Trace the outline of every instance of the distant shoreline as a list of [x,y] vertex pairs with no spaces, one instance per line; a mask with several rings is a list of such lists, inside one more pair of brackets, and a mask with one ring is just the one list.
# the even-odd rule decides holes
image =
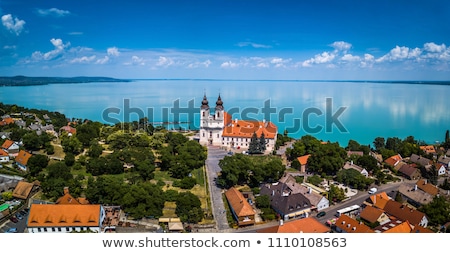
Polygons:
[[208,82],[208,81],[219,82],[284,82],[305,83],[310,82],[349,83],[369,83],[374,84],[378,83],[383,84],[389,83],[396,84],[431,85],[450,85],[450,80],[446,81],[415,80],[311,80],[289,79],[228,79],[196,78],[142,78],[122,79],[107,77],[91,77],[87,76],[71,77],[40,77],[18,76],[0,76],[0,86],[30,86],[37,85],[60,84],[69,83],[67,84],[80,83],[109,82],[122,82],[145,81],[191,81]]
[[105,82],[129,82],[132,80],[126,79],[119,79],[107,77],[86,77],[82,76],[78,77],[39,77],[17,76],[13,76],[11,77],[0,77],[0,86],[27,86],[44,85],[53,84],[76,83],[82,83]]

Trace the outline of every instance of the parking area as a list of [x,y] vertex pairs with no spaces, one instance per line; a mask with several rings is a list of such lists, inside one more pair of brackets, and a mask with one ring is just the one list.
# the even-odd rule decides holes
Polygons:
[[15,211],[10,217],[10,218],[5,221],[1,224],[0,225],[0,233],[22,233],[25,231],[28,214],[29,210],[27,209],[22,209]]

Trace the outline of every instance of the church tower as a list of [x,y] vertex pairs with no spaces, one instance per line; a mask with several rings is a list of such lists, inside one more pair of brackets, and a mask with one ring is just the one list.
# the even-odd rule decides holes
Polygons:
[[209,103],[205,94],[202,101],[200,109],[200,144],[205,145],[209,145],[222,146],[222,134],[224,127],[224,111],[223,102],[220,96],[220,94],[216,102],[216,106],[213,112],[210,111]]

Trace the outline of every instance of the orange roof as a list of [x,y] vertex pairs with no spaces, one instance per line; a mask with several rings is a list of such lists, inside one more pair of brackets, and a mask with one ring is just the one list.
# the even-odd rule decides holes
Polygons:
[[101,222],[100,220],[101,206],[99,205],[66,205],[62,204],[58,205],[50,204],[32,204],[31,207],[27,223],[28,227],[56,227],[60,226],[65,227],[74,226],[78,227],[82,226],[89,227],[100,226]]
[[21,181],[20,180],[14,189],[12,195],[13,197],[21,199],[27,199],[29,195],[33,188],[34,184],[32,183]]
[[438,187],[433,185],[433,184],[428,183],[426,180],[422,179],[419,179],[416,184],[418,188],[425,192],[426,192],[434,196],[436,196],[439,192],[439,191]]
[[356,221],[358,220],[353,219],[347,215],[341,215],[337,221],[336,220],[335,226],[348,233],[372,233],[375,231],[371,230],[368,226],[361,222]]
[[74,128],[68,125],[62,127],[59,129],[63,130],[68,133],[76,134],[76,128]]
[[225,126],[223,130],[222,137],[236,137],[251,138],[255,132],[259,138],[263,132],[266,139],[274,139],[278,133],[277,126],[271,122],[258,121],[244,120],[231,120],[231,115],[225,112],[224,114],[225,120]]
[[390,199],[386,192],[381,192],[377,194],[375,194],[370,196],[370,199],[374,206],[381,209],[385,209],[384,208],[386,204]]
[[402,162],[402,157],[398,154],[393,156],[392,156],[386,159],[385,162],[386,163],[392,166],[396,166],[401,160]]
[[376,222],[380,217],[383,213],[383,211],[377,208],[371,206],[367,206],[361,211],[360,216],[360,217],[372,223]]
[[5,149],[7,149],[12,145],[15,143],[11,140],[4,140],[6,141],[2,144],[2,148]]
[[65,194],[59,198],[57,200],[55,203],[58,204],[77,205],[81,204],[80,202],[71,195],[68,193]]
[[10,124],[14,123],[14,122],[13,118],[8,117],[8,118],[3,119],[3,122],[7,123],[5,124]]
[[308,160],[308,158],[312,155],[307,154],[309,155],[305,155],[297,158],[297,159],[301,165],[306,165]]
[[23,150],[20,150],[18,155],[15,159],[16,162],[22,165],[26,166],[30,157],[33,155]]
[[424,152],[428,154],[431,153],[436,153],[435,147],[431,145],[428,145],[424,146],[420,146],[420,149],[424,151]]
[[331,229],[323,224],[313,217],[309,217],[305,218],[292,221],[286,222],[282,225],[275,226],[257,230],[258,233],[301,233],[299,232],[307,233],[325,233],[330,232]]
[[253,209],[244,197],[241,192],[239,192],[236,188],[232,187],[224,193],[227,199],[237,216],[241,217],[244,216],[248,216],[255,215],[255,213]]
[[2,149],[0,149],[0,156],[8,156],[8,153]]
[[[381,232],[386,233],[411,233],[412,229],[412,228],[411,224],[407,221],[405,221],[398,224],[391,223],[387,224],[384,224],[382,227],[383,231]],[[390,225],[393,224],[393,226]]]

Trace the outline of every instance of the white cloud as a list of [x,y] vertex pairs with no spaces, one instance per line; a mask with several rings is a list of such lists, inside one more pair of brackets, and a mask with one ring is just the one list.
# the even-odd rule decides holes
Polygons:
[[117,47],[110,47],[112,48],[108,48],[107,51],[108,56],[114,56],[116,57],[120,55],[120,53]]
[[13,18],[14,17],[10,14],[5,14],[7,15],[3,15],[1,19],[4,27],[11,32],[17,34],[15,35],[20,35],[20,34],[23,30],[26,23],[24,20],[19,20],[17,17]]
[[156,66],[159,66],[166,67],[170,66],[174,64],[174,60],[171,58],[163,56],[159,56],[158,63],[157,61]]
[[429,42],[424,44],[424,50],[429,52],[436,53],[440,53],[445,51],[446,49],[446,45],[444,44],[438,45],[433,42]]
[[282,67],[286,67],[287,65],[292,59],[284,59],[279,57],[275,57],[270,60],[270,63],[274,65],[274,67],[278,68]]
[[37,9],[37,13],[41,16],[48,16],[59,17],[63,17],[69,15],[70,15],[70,11],[58,9],[56,8],[52,8],[48,9]]
[[302,64],[303,67],[308,67],[312,65],[313,64],[319,64],[328,63],[332,61],[337,56],[333,53],[327,52],[322,52],[324,53],[315,55],[315,57],[305,61]]
[[223,62],[221,65],[221,68],[227,68],[227,69],[231,68],[235,68],[239,66],[239,64],[231,61],[225,61],[227,62]]
[[102,57],[104,58],[96,59],[98,60],[94,63],[99,64],[101,65],[102,64],[107,64],[105,63],[109,62],[109,57],[107,56]]
[[68,35],[78,36],[79,35],[83,35],[83,32],[69,32]]
[[401,46],[401,47],[397,45],[396,47],[392,49],[389,53],[377,59],[376,58],[376,62],[393,61],[399,61],[407,59],[418,59],[423,51],[421,49],[417,48],[412,49],[404,46]]
[[48,52],[44,53],[43,53],[39,51],[35,51],[32,55],[33,60],[39,61],[40,60],[51,60],[58,57],[63,54],[66,48],[70,46],[70,42],[64,44],[62,40],[60,39],[55,39],[53,38],[49,41],[53,44],[54,48],[54,49]]
[[340,59],[344,61],[348,61],[352,62],[355,61],[359,61],[362,59],[358,56],[355,56],[351,54],[346,54]]
[[14,45],[7,45],[3,46],[3,49],[7,50],[11,50],[16,49],[16,46]]
[[198,62],[198,61],[191,63],[188,64],[187,68],[194,68],[203,67],[207,68],[213,63],[208,59],[202,62]]
[[333,43],[330,46],[334,48],[335,48],[335,50],[343,51],[345,52],[349,50],[352,46],[353,45],[347,42],[341,41],[337,41]]
[[247,47],[249,46],[255,48],[272,48],[272,46],[268,45],[260,44],[252,42],[240,42],[236,45],[240,47]]
[[88,63],[92,62],[97,58],[95,57],[97,56],[93,55],[89,57],[86,56],[75,58],[70,61],[70,63]]

